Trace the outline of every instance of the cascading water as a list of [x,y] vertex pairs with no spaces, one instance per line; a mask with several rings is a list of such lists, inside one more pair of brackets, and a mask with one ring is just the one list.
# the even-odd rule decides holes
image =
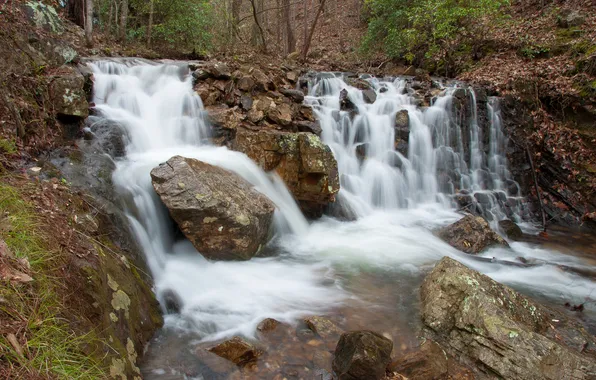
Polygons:
[[117,160],[113,180],[116,190],[124,199],[128,199],[127,208],[131,224],[144,251],[155,282],[156,293],[161,301],[170,294],[174,294],[182,302],[180,313],[167,318],[168,324],[198,332],[203,339],[215,339],[220,334],[227,335],[240,332],[250,336],[254,331],[254,325],[267,316],[289,321],[297,316],[315,312],[339,300],[342,294],[332,287],[320,285],[326,274],[319,267],[293,262],[280,263],[280,259],[259,259],[244,263],[210,262],[197,253],[188,241],[176,239],[175,232],[167,211],[154,191],[149,174],[151,169],[175,155],[195,158],[236,172],[270,198],[276,205],[275,226],[278,233],[290,232],[299,235],[308,229],[307,223],[290,194],[278,177],[268,175],[243,154],[208,144],[208,133],[201,100],[192,90],[192,79],[186,66],[149,64],[132,61],[127,64],[108,61],[102,61],[91,64],[94,74],[94,100],[98,114],[121,126],[127,142],[125,159]]
[[[341,77],[328,76],[312,83],[305,101],[313,106],[322,128],[322,139],[331,147],[338,162],[342,188],[337,201],[352,221],[325,217],[309,224],[304,218],[280,178],[263,172],[243,154],[211,145],[200,98],[194,92],[187,66],[133,61],[118,62],[102,61],[91,64],[95,79],[94,99],[99,118],[108,119],[121,127],[127,141],[125,157],[117,159],[113,180],[117,192],[125,201],[130,222],[143,249],[154,278],[156,294],[162,302],[172,293],[181,300],[180,309],[166,316],[166,327],[191,338],[180,339],[171,352],[149,350],[144,376],[155,379],[179,359],[180,345],[194,347],[197,340],[209,341],[238,334],[254,337],[256,325],[266,317],[293,323],[301,316],[334,312],[352,322],[351,328],[391,329],[417,319],[404,311],[414,309],[418,281],[427,266],[447,254],[499,281],[550,299],[583,300],[595,289],[592,281],[549,265],[522,268],[475,260],[451,247],[433,235],[432,230],[461,218],[454,208],[457,195],[467,196],[495,220],[521,217],[521,195],[508,170],[505,155],[506,139],[502,130],[498,99],[490,99],[486,105],[490,121],[489,136],[482,136],[474,92],[456,87],[444,89],[428,108],[420,107],[405,81],[370,80],[378,99],[367,105],[361,91],[345,83]],[[241,262],[214,262],[204,259],[187,240],[180,238],[151,184],[149,170],[175,155],[189,156],[237,172],[277,205],[275,229],[278,236],[268,247],[276,256]],[[521,257],[581,268],[588,267],[583,260],[527,244],[511,242],[511,249],[497,248],[482,253],[483,258],[497,257],[513,261]],[[396,115],[406,110],[409,128],[398,130],[399,138],[408,140],[407,149],[396,149]],[[340,111],[339,93],[344,88],[355,107],[354,112]],[[465,115],[454,104],[462,99],[462,90],[474,111]],[[389,293],[382,302],[378,295],[385,284],[390,284]],[[397,346],[399,332],[392,333]]]

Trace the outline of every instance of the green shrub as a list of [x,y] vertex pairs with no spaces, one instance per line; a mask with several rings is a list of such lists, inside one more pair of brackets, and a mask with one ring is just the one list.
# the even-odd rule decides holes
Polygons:
[[444,67],[446,71],[453,71],[457,58],[468,52],[471,57],[481,47],[486,33],[483,30],[483,19],[494,23],[501,15],[501,7],[510,3],[507,0],[365,0],[370,14],[368,30],[363,42],[362,49],[365,53],[381,49],[391,58],[403,59],[409,63],[419,66],[427,65]]

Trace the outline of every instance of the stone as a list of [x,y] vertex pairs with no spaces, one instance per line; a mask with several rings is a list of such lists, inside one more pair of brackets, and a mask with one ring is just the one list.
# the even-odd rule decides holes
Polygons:
[[305,120],[301,121],[298,121],[294,123],[299,132],[309,132],[314,134],[318,136],[320,136],[322,132],[322,128],[320,127],[320,123],[317,121],[313,122]]
[[371,104],[375,102],[377,98],[376,92],[374,90],[370,89],[365,89],[367,90],[363,90],[362,93],[364,100],[366,103]]
[[247,94],[243,94],[240,99],[240,106],[243,110],[248,111],[252,108],[253,102],[253,100],[251,96]]
[[577,11],[569,9],[565,9],[560,12],[557,19],[557,23],[559,27],[564,28],[577,27],[583,25],[585,22],[585,17]]
[[151,171],[153,186],[183,233],[203,256],[216,260],[247,260],[256,255],[267,241],[275,207],[267,197],[257,191],[245,180],[236,174],[198,160],[175,156]]
[[285,127],[290,125],[292,121],[292,109],[288,104],[284,103],[276,104],[274,103],[272,107],[270,107],[267,113],[267,117],[270,121],[274,123]]
[[243,76],[238,80],[237,84],[237,88],[243,91],[250,92],[253,88],[255,84],[254,80],[249,76]]
[[299,74],[294,71],[290,71],[286,73],[286,77],[290,82],[295,83],[297,82],[299,75]]
[[395,149],[401,153],[402,155],[407,156],[408,151],[409,137],[410,131],[409,127],[410,119],[409,114],[407,110],[401,110],[396,113],[395,120]]
[[498,222],[499,228],[502,232],[507,238],[515,241],[521,239],[523,235],[521,228],[514,222],[510,220],[502,220]]
[[458,221],[448,226],[439,229],[436,234],[442,239],[452,246],[468,254],[477,254],[490,247],[497,246],[509,247],[508,243],[494,231],[490,227],[487,221],[483,218],[479,216],[475,216],[468,214]]
[[234,363],[227,359],[209,351],[203,348],[199,348],[194,352],[201,365],[201,377],[208,379],[229,379],[230,375],[238,373],[238,368]]
[[340,104],[340,109],[343,111],[352,111],[356,109],[355,105],[349,98],[347,89],[342,89],[340,92],[339,96]]
[[261,91],[272,90],[274,87],[273,83],[269,77],[262,71],[259,69],[254,68],[251,72],[251,74],[255,81],[255,85],[257,89]]
[[365,90],[372,90],[372,88],[371,84],[367,81],[363,79],[359,78],[347,78],[346,83],[353,87],[357,88],[364,91]]
[[318,316],[313,316],[304,319],[305,324],[308,328],[327,342],[331,341],[335,344],[343,332],[337,325],[330,320],[324,317]]
[[230,108],[225,105],[220,105],[218,106],[210,106],[206,108],[208,115],[209,122],[213,125],[217,127],[226,129],[231,130],[235,130],[240,124],[244,117],[237,107]]
[[210,65],[206,66],[206,72],[207,70],[214,79],[227,80],[231,78],[231,72],[229,68],[225,63],[217,62],[216,63],[208,64]]
[[340,339],[335,350],[332,366],[336,375],[339,380],[377,380],[382,379],[385,375],[386,368],[389,363],[393,345],[392,341],[372,331],[356,331],[343,334]]
[[478,272],[473,270],[450,258],[444,257],[426,277],[421,285],[421,315],[425,337],[436,341],[444,350],[475,371],[484,378],[487,374],[491,374],[490,378],[523,379],[560,379],[564,378],[587,379],[596,377],[596,364],[594,348],[594,338],[577,323],[560,313],[555,312]]
[[452,356],[447,354],[440,346],[439,344],[427,338],[418,350],[409,353],[393,361],[388,368],[390,372],[398,373],[410,380],[443,379],[475,379],[470,369],[466,368],[458,363]]
[[238,366],[243,367],[254,362],[262,355],[262,351],[239,337],[235,337],[225,341],[212,348],[208,349],[208,351],[213,353],[232,362]]
[[260,333],[270,332],[274,330],[282,323],[272,318],[266,318],[257,325],[257,331],[262,332]]
[[317,121],[313,111],[312,106],[306,105],[301,105],[299,112],[302,117],[307,120],[312,122]]
[[64,31],[64,26],[55,8],[40,1],[29,1],[24,5],[25,13],[31,22],[38,28],[44,29],[46,31],[58,34],[62,34]]
[[233,149],[244,153],[266,171],[276,171],[300,205],[303,211],[314,217],[318,215],[331,202],[335,202],[335,197],[339,189],[339,178],[337,168],[337,163],[330,148],[321,142],[320,138],[313,134],[305,132],[293,133],[271,130],[251,131],[240,127],[236,132],[236,137],[232,145]]
[[304,94],[303,92],[299,90],[289,89],[281,89],[280,92],[291,99],[296,103],[302,103],[304,100]]
[[68,122],[73,121],[85,119],[89,114],[89,105],[84,88],[85,86],[85,79],[83,75],[72,67],[65,67],[62,74],[52,77],[50,83],[49,89],[53,108],[57,116],[60,120]]

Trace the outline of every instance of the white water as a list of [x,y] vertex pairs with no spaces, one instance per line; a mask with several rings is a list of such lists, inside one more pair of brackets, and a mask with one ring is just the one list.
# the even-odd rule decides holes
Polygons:
[[[210,146],[200,98],[193,91],[188,68],[172,65],[126,64],[111,62],[99,62],[92,65],[95,77],[95,103],[100,114],[123,125],[127,136],[126,157],[118,161],[112,181],[126,202],[129,219],[142,246],[155,281],[156,293],[160,299],[169,291],[175,292],[182,302],[181,313],[166,315],[166,326],[196,333],[205,341],[236,334],[252,336],[257,323],[268,317],[290,322],[301,316],[329,312],[349,297],[363,296],[345,291],[346,285],[336,273],[388,270],[398,276],[415,273],[447,254],[501,281],[557,298],[580,301],[595,288],[592,282],[549,266],[526,269],[474,261],[434,236],[430,230],[457,220],[461,215],[454,212],[450,195],[458,189],[468,189],[473,192],[504,191],[504,183],[510,179],[503,154],[506,142],[500,129],[497,105],[491,102],[493,124],[490,153],[484,158],[475,126],[470,136],[469,129],[454,122],[450,111],[453,89],[447,89],[434,105],[423,111],[414,105],[414,99],[405,93],[407,83],[372,81],[379,97],[373,105],[365,104],[360,91],[347,85],[338,77],[313,84],[307,102],[314,104],[323,129],[322,139],[332,147],[339,166],[342,187],[338,202],[359,218],[351,223],[326,217],[309,225],[279,178],[266,174],[244,155],[224,148]],[[280,255],[244,262],[214,262],[204,259],[188,241],[177,238],[167,212],[152,188],[149,173],[151,169],[175,155],[193,157],[236,172],[273,200],[277,207],[275,228],[278,236],[272,246]],[[516,242],[510,250],[489,250],[485,257],[532,257],[579,266],[584,265],[580,260]],[[407,109],[410,117],[409,153],[406,157],[395,151],[393,123],[395,112]],[[352,122],[346,112],[339,112],[338,92],[347,87],[351,99],[358,107],[358,114]],[[442,193],[437,173],[440,169],[449,169],[459,175],[459,181]],[[463,139],[472,138],[470,159],[464,156]],[[482,185],[480,171],[490,173],[491,186]],[[366,159],[362,160],[355,152],[363,143]],[[494,214],[499,219],[505,214],[496,203]]]

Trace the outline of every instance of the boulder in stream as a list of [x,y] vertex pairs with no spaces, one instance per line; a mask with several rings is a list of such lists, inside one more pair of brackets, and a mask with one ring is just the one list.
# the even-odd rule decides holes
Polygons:
[[354,103],[350,100],[347,89],[342,89],[339,94],[340,108],[343,111],[352,111],[356,109],[356,107]]
[[426,277],[421,287],[421,315],[427,337],[439,343],[444,350],[474,370],[483,378],[532,379],[561,379],[565,378],[586,379],[596,377],[595,339],[579,325],[560,313],[555,312],[478,272],[473,270],[450,258],[444,257]]
[[386,368],[390,361],[390,358],[393,347],[393,342],[379,334],[371,331],[356,331],[343,334],[338,343],[335,352],[332,366],[336,375],[339,380],[377,380],[383,378],[385,374]]
[[335,200],[335,196],[339,189],[339,179],[336,161],[330,148],[321,142],[320,138],[310,132],[292,133],[269,130],[254,131],[239,128],[236,133],[233,149],[244,153],[266,171],[276,171],[300,205],[303,211],[309,216],[320,216],[324,207]]
[[246,181],[236,174],[194,159],[176,156],[151,171],[153,186],[184,234],[204,257],[219,260],[247,260],[254,256],[267,241],[275,207],[267,197],[257,191]]
[[235,337],[225,341],[209,349],[209,351],[219,356],[228,360],[241,367],[242,367],[255,362],[263,352],[251,344],[239,337]]
[[486,249],[492,246],[499,245],[505,247],[510,246],[504,239],[491,229],[487,221],[483,218],[479,216],[475,216],[468,214],[458,221],[452,224],[442,228],[437,231],[437,236],[444,240],[452,246],[468,254],[477,254]]
[[512,240],[519,240],[523,235],[521,228],[514,222],[510,220],[502,220],[498,222],[498,225],[504,235],[508,238]]

